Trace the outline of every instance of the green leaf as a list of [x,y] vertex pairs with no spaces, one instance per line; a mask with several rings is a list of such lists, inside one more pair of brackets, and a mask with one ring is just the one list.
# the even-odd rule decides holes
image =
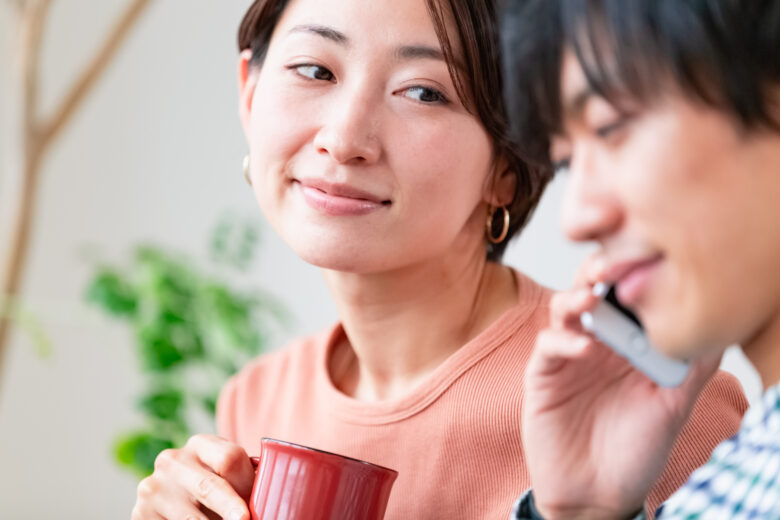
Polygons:
[[144,396],[138,402],[139,408],[147,414],[157,419],[165,421],[175,421],[179,422],[181,413],[185,400],[184,396],[181,390],[173,388],[168,388],[155,391]]
[[134,314],[137,306],[136,294],[132,286],[124,280],[119,274],[112,270],[106,269],[102,269],[89,285],[86,292],[86,300],[101,307],[112,315],[121,317],[126,316],[130,316]]
[[211,257],[215,263],[222,264],[241,271],[246,270],[253,258],[255,250],[259,240],[259,233],[255,220],[244,219],[234,214],[229,213],[222,216],[212,231],[210,243],[210,251]]
[[[117,440],[114,447],[117,461],[142,478],[153,470],[154,459],[161,450],[182,444],[192,435],[191,420],[204,412],[213,418],[219,391],[226,379],[264,346],[273,330],[286,314],[273,297],[255,290],[247,290],[221,280],[200,269],[191,259],[156,246],[145,245],[136,249],[128,270],[99,268],[87,291],[87,299],[111,314],[123,318],[136,337],[135,348],[147,386],[136,403],[144,417],[145,430],[133,431]],[[211,239],[213,258],[223,266],[243,269],[250,261],[259,236],[253,224],[233,216],[220,222]]]
[[118,463],[136,474],[139,478],[143,478],[151,474],[154,469],[154,462],[158,454],[164,450],[174,448],[174,442],[170,439],[145,431],[136,431],[123,436],[117,439],[114,444],[114,456]]
[[173,338],[173,327],[159,322],[155,322],[148,326],[141,328],[138,335],[139,351],[142,365],[148,370],[153,371],[163,371],[171,368],[184,360],[184,355],[177,347]]
[[201,405],[204,410],[211,416],[215,416],[216,414],[217,398],[216,394],[211,396],[204,396],[201,400]]

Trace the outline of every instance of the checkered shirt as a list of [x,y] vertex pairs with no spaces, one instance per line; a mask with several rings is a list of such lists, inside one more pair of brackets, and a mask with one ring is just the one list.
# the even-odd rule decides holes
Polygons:
[[685,520],[690,519],[715,520],[780,519],[780,385],[771,388],[765,393],[761,401],[746,413],[740,430],[735,436],[719,445],[708,462],[691,475],[690,479],[659,509],[658,520]]

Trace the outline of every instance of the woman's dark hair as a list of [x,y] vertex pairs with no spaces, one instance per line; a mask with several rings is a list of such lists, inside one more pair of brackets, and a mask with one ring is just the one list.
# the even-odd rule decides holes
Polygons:
[[[516,177],[515,193],[509,207],[511,222],[507,239],[499,244],[488,244],[487,259],[495,261],[500,259],[510,238],[518,233],[528,221],[550,178],[549,171],[531,169],[519,153],[515,141],[511,138],[507,112],[502,96],[503,80],[496,0],[425,0],[459,97],[466,108],[479,119],[494,143],[494,156],[505,161],[508,168]],[[252,49],[252,66],[261,66],[266,55],[273,31],[289,0],[256,0],[250,7],[240,26],[238,40],[239,50]],[[452,36],[457,37],[464,54],[456,60]],[[450,23],[454,24],[457,34],[449,34],[446,27]],[[463,65],[462,69],[455,66],[457,60]]]
[[516,134],[531,162],[542,167],[549,166],[549,136],[561,130],[560,74],[564,51],[569,48],[576,54],[591,88],[618,108],[627,100],[646,105],[673,89],[696,101],[729,114],[745,129],[768,128],[780,131],[780,101],[777,88],[780,84],[780,0],[509,0],[502,18],[502,32],[507,78],[505,94]]

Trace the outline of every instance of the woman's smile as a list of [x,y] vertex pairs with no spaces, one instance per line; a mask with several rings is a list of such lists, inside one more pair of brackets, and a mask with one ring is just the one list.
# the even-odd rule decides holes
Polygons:
[[391,201],[347,184],[336,184],[317,179],[293,180],[293,187],[302,195],[305,202],[313,209],[321,213],[332,216],[358,216],[373,213],[389,207],[392,203]]

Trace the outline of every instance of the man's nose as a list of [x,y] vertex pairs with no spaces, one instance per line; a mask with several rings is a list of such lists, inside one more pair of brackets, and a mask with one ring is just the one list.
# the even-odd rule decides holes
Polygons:
[[574,241],[589,241],[598,240],[617,230],[621,224],[623,216],[614,187],[605,172],[597,171],[595,163],[586,159],[578,161],[574,159],[569,170],[569,177],[564,196],[561,217],[561,224],[564,232],[568,238]]

